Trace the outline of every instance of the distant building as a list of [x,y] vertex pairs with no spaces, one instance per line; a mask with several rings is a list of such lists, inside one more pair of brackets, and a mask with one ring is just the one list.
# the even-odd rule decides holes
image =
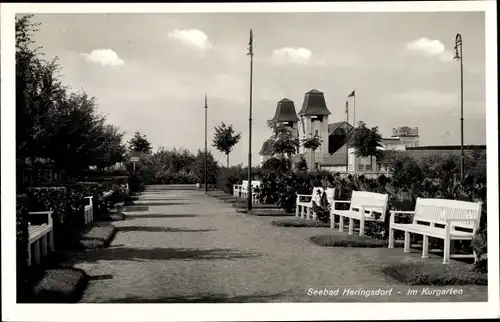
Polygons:
[[[272,120],[295,129],[294,133],[302,139],[312,137],[316,135],[322,139],[322,145],[314,152],[301,146],[292,161],[297,161],[299,155],[304,157],[309,169],[323,169],[333,171],[346,171],[346,145],[347,135],[355,128],[346,121],[340,121],[329,123],[331,112],[327,107],[325,98],[323,93],[314,89],[305,94],[302,106],[297,116],[294,102],[286,98],[278,102],[275,114]],[[418,129],[406,127],[393,128],[393,135],[383,141],[384,149],[404,150],[408,147],[418,147]],[[350,148],[348,152],[348,171],[377,171],[375,157],[370,165],[369,159],[357,158],[353,155],[354,149]],[[273,151],[269,141],[264,141],[259,153],[261,158],[261,164],[273,156]],[[339,120],[343,117],[344,108],[336,115]]]

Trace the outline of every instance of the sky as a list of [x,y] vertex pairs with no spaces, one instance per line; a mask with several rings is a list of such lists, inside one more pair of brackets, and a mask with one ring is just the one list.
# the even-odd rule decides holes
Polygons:
[[[277,102],[285,97],[294,101],[298,113],[306,92],[314,88],[323,92],[330,112],[329,123],[345,120],[345,102],[349,93],[356,91],[355,117],[371,126],[377,126],[384,137],[390,136],[395,126],[419,127],[420,145],[460,144],[460,62],[453,59],[455,36],[459,31],[463,36],[464,90],[464,144],[486,144],[485,71],[485,18],[482,12],[362,13],[263,13],[105,14],[35,14],[35,20],[42,23],[34,39],[48,58],[58,56],[64,83],[76,91],[83,89],[96,98],[100,113],[107,115],[109,123],[119,126],[127,140],[137,131],[144,133],[155,148],[187,148],[193,152],[204,148],[204,101],[206,92],[208,100],[208,134],[209,148],[220,162],[225,163],[225,156],[210,146],[215,127],[221,123],[231,124],[243,136],[230,156],[230,164],[248,163],[248,137],[250,60],[247,54],[249,30],[253,29],[254,38],[252,163],[258,163],[260,146],[271,134],[265,122],[275,114]],[[353,122],[352,99],[349,122]]]

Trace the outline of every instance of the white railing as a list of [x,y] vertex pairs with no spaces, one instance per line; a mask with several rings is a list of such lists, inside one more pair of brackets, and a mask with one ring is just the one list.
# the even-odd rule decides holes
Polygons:
[[[31,266],[33,261],[38,264],[41,264],[41,259],[48,256],[48,254],[54,250],[54,239],[53,232],[52,211],[41,211],[37,212],[29,212],[29,216],[38,216],[43,215],[47,216],[47,223],[42,224],[38,225],[32,225],[29,220],[28,227],[28,232],[29,236],[28,245],[28,257],[27,261],[29,266]],[[31,251],[33,246],[33,252]]]
[[84,206],[84,222],[85,224],[89,224],[93,222],[94,221],[93,214],[93,197],[91,196],[87,196],[89,197],[85,197],[84,199],[89,201],[89,204]]

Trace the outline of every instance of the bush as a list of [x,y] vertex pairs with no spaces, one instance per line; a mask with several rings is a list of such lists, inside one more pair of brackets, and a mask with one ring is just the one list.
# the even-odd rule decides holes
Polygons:
[[[233,185],[237,184],[241,184],[243,180],[247,180],[248,176],[248,168],[239,166],[234,166],[227,168],[221,168],[218,172],[216,180],[216,188],[225,192],[232,195],[233,193]],[[252,168],[252,172],[253,180],[259,180],[262,176],[262,170],[256,167]]]
[[143,177],[137,174],[135,175],[131,175],[129,178],[129,186],[130,192],[134,193],[138,193],[139,192],[144,191],[144,183],[142,178]]
[[29,237],[28,232],[28,211],[27,207],[28,199],[27,195],[17,195],[16,198],[16,274],[17,296],[17,302],[21,302],[25,301],[29,293],[28,274],[28,266],[27,262],[28,258]]

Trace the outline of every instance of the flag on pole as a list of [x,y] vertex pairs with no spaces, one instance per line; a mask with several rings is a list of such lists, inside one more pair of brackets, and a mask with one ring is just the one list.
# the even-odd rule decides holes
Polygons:
[[355,90],[353,90],[351,94],[348,95],[348,97],[354,97],[355,95]]
[[250,32],[249,45],[248,51],[249,50],[248,54],[246,55],[253,55],[253,32],[251,28]]
[[347,115],[348,111],[348,101],[346,101],[345,112]]

